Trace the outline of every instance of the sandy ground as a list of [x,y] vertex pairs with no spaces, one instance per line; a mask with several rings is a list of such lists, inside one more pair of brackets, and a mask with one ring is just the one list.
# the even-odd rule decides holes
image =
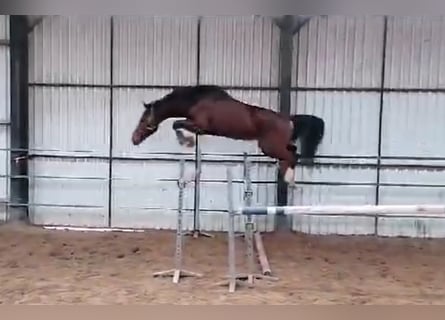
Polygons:
[[[255,288],[241,287],[233,294],[228,293],[227,287],[219,287],[214,284],[223,279],[227,271],[227,243],[226,234],[216,234],[215,238],[185,238],[185,268],[203,273],[203,278],[184,278],[179,285],[171,284],[171,278],[152,278],[153,272],[171,268],[173,264],[174,232],[164,231],[152,231],[145,233],[113,233],[50,231],[35,227],[10,225],[0,227],[0,303],[29,304],[255,304],[402,304],[410,303],[423,304],[445,304],[445,240],[375,239],[371,237],[321,237],[287,233],[265,234],[263,238],[273,273],[281,279],[277,282],[257,282]],[[239,238],[238,247],[240,272],[244,267],[243,244]]]

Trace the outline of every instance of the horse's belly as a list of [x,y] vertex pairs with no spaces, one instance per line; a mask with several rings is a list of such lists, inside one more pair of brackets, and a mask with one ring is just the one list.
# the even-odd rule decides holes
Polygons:
[[212,135],[223,136],[235,139],[250,140],[255,139],[256,135],[254,128],[249,124],[247,124],[242,121],[238,121],[238,119],[233,119],[224,123],[217,122],[210,126],[210,131]]

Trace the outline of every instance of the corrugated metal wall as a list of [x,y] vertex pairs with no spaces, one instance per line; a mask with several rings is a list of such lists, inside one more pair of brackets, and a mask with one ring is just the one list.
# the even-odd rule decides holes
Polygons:
[[[155,100],[170,91],[172,86],[206,83],[213,83],[238,89],[228,91],[241,100],[278,110],[278,69],[279,31],[270,18],[260,17],[170,17],[123,16],[97,18],[93,17],[54,17],[46,17],[32,33],[30,43],[30,147],[34,157],[31,162],[31,201],[35,206],[31,207],[33,222],[39,224],[69,224],[95,226],[167,228],[176,226],[177,191],[176,183],[158,179],[177,178],[179,158],[194,159],[194,150],[179,146],[171,129],[171,120],[164,122],[156,134],[141,146],[135,148],[130,142],[131,133],[142,111],[141,101]],[[242,152],[260,154],[256,144],[209,137],[205,137],[199,141],[203,154],[202,179],[220,179],[225,181],[227,164],[235,165],[236,179],[242,178]],[[222,230],[227,227],[224,211],[227,207],[225,183],[202,183],[201,210],[201,228],[208,230]],[[255,185],[255,195],[265,204],[274,204],[274,186],[270,184]],[[277,172],[273,165],[265,163],[255,165],[253,178],[273,180]],[[187,214],[186,229],[192,228],[194,185],[187,187],[185,204]],[[191,160],[187,165],[187,175],[192,176],[195,165]],[[264,220],[261,227],[271,229],[271,221]],[[109,190],[107,178],[110,171],[113,181]],[[239,189],[237,204],[243,199]],[[57,200],[50,198],[57,194]]]
[[29,145],[31,157],[29,166],[30,184],[29,200],[32,205],[29,209],[31,221],[36,224],[57,224],[91,226],[107,226],[108,216],[108,159],[110,139],[110,91],[107,87],[110,83],[110,24],[108,17],[75,17],[47,16],[34,29],[29,38],[29,110],[30,114],[29,129]]
[[8,176],[10,173],[9,159],[10,129],[10,69],[9,24],[9,15],[0,15],[0,98],[0,222],[6,220],[7,216],[7,212],[5,204],[9,201],[9,180]]
[[[279,105],[279,30],[270,17],[248,16],[162,17],[133,16],[98,17],[46,17],[32,33],[30,39],[30,146],[35,157],[31,160],[31,202],[40,206],[31,207],[33,223],[130,227],[175,228],[178,189],[175,183],[158,179],[178,178],[178,158],[187,158],[187,176],[194,172],[194,150],[179,146],[171,128],[171,120],[164,123],[156,134],[137,148],[130,144],[130,135],[142,111],[142,102],[156,99],[170,91],[172,86],[201,83],[224,85],[232,95],[244,101],[277,110]],[[381,159],[381,163],[392,168],[379,167],[377,157],[444,157],[444,140],[433,138],[443,136],[445,120],[444,113],[445,78],[442,73],[445,57],[445,17],[400,17],[366,16],[314,17],[295,35],[292,78],[291,113],[314,113],[326,120],[326,136],[320,148],[322,166],[299,167],[297,171],[298,187],[290,192],[289,204],[361,204],[418,202],[439,203],[444,201],[444,189],[433,186],[444,181],[442,171],[431,172],[420,168],[400,169],[393,165],[441,163],[436,160]],[[227,165],[234,166],[234,179],[242,179],[242,152],[248,152],[257,162],[252,172],[252,180],[276,181],[276,166],[258,150],[257,144],[204,136],[200,140],[203,156],[201,192],[201,227],[206,230],[223,230],[227,227],[224,212],[227,208],[225,178]],[[304,217],[294,218],[294,229],[319,233],[374,233],[374,220],[363,218],[310,218]],[[429,222],[407,222],[381,219],[379,227],[385,234],[427,233],[434,228]],[[275,205],[276,185],[272,183],[254,184],[254,204]],[[187,214],[186,229],[192,228],[194,184],[187,188],[185,203]],[[274,222],[270,218],[257,221],[260,230],[271,230]],[[242,203],[241,184],[236,184],[235,205]],[[398,184],[428,183],[432,186],[394,186]],[[379,178],[382,186],[371,185]],[[109,186],[108,179],[110,173],[114,181]],[[204,182],[215,178],[222,182]],[[244,228],[238,220],[237,230]]]
[[[207,84],[215,84],[228,87],[240,88],[228,90],[234,97],[246,102],[277,111],[279,106],[278,85],[279,55],[279,29],[273,22],[271,18],[256,16],[245,17],[241,16],[230,17],[224,16],[203,17],[201,22],[200,61],[200,83]],[[216,179],[226,181],[226,168],[228,164],[234,166],[233,175],[234,179],[243,179],[242,153],[246,151],[255,161],[267,160],[261,153],[255,142],[233,141],[218,137],[206,136],[200,139],[201,148],[203,153],[202,179]],[[227,187],[225,183],[202,182],[201,207],[201,224],[203,228],[210,230],[227,230],[227,220],[224,214],[219,212],[228,209],[227,198]],[[253,184],[254,202],[272,206],[275,202],[275,184]],[[274,181],[276,174],[275,166],[264,163],[258,163],[253,166],[251,175],[253,180]],[[243,188],[242,184],[234,184],[234,196],[235,206],[242,205]],[[273,219],[257,218],[259,230],[273,230]],[[236,230],[243,230],[244,226],[240,221],[236,221]]]
[[[445,17],[388,17],[386,28],[384,16],[352,17],[330,16],[313,18],[294,39],[296,50],[294,58],[295,71],[293,81],[292,112],[311,113],[321,116],[326,122],[326,136],[319,150],[322,163],[348,163],[357,165],[349,167],[323,165],[299,170],[299,176],[303,184],[294,190],[292,203],[308,205],[327,204],[374,204],[378,196],[378,202],[383,204],[420,203],[443,203],[445,199],[445,188],[439,188],[434,185],[444,185],[445,171],[428,171],[424,168],[400,169],[404,165],[445,165],[444,161],[419,159],[423,157],[436,157],[445,159],[445,141],[437,137],[445,136],[445,105],[444,96],[445,82],[443,74],[445,53]],[[294,218],[294,229],[314,233],[374,233],[374,218],[332,217],[302,217]],[[443,236],[444,232],[439,230],[445,226],[441,221],[406,219],[379,219],[379,234],[396,235]],[[381,141],[381,157],[412,157],[418,160],[400,159],[382,159],[380,173],[376,165],[379,152],[379,141]],[[376,183],[378,173],[382,185],[378,188],[369,184]],[[379,134],[380,111],[381,115],[381,140]],[[382,85],[383,61],[385,65]],[[431,186],[415,186],[417,183]],[[390,169],[383,165],[394,165]]]

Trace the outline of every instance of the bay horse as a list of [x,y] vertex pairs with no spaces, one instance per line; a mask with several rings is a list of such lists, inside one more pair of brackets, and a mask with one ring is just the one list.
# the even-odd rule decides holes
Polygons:
[[246,141],[257,140],[259,147],[265,155],[278,160],[281,175],[288,184],[294,184],[294,170],[298,159],[295,140],[300,137],[302,142],[302,156],[311,162],[324,133],[324,121],[320,118],[310,115],[298,115],[286,116],[270,110],[242,102],[232,97],[221,87],[214,85],[197,85],[195,86],[186,86],[173,89],[170,93],[159,99],[148,103],[142,102],[145,108],[132,135],[132,144],[138,145],[157,131],[160,124],[168,118],[186,118],[172,122],[172,127],[180,144],[189,147],[194,146],[194,138],[185,136],[183,130],[200,135],[211,135]]

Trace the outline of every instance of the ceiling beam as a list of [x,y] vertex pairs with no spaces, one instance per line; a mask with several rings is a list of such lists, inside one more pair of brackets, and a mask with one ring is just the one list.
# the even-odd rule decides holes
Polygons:
[[42,21],[45,16],[46,15],[26,15],[26,20],[28,31],[29,32],[31,32],[37,24],[38,25]]
[[284,16],[274,17],[273,19],[275,23],[278,27],[291,33],[291,34],[295,34],[314,16],[306,15],[282,15]]

